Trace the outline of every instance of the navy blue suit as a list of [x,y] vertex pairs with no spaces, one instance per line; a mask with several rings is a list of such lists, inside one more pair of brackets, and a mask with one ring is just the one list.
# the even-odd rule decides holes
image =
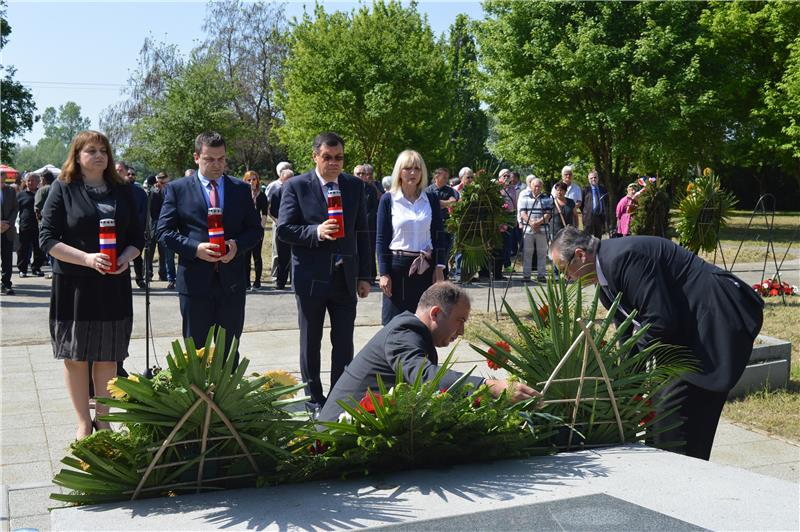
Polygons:
[[203,345],[211,325],[218,324],[225,328],[227,333],[226,353],[233,336],[240,337],[243,328],[246,285],[246,268],[247,252],[256,245],[264,233],[251,196],[249,184],[225,175],[220,178],[224,183],[223,225],[226,240],[234,239],[237,244],[237,254],[228,264],[220,262],[211,263],[195,257],[198,244],[208,241],[208,203],[199,178],[195,176],[173,181],[166,189],[156,232],[157,241],[179,255],[179,261],[176,278],[183,324],[184,337],[192,337],[197,345]]
[[[320,350],[325,311],[329,313],[331,325],[332,361],[331,388],[335,383],[353,357],[353,331],[356,312],[356,289],[358,280],[370,281],[370,249],[363,182],[356,177],[345,174],[338,175],[338,185],[341,192],[344,216],[345,238],[320,241],[317,235],[317,226],[327,220],[327,202],[315,170],[309,172],[292,178],[283,185],[277,230],[278,239],[291,245],[293,287],[296,295],[301,342],[300,364],[302,377],[307,384],[306,392],[316,404],[322,405],[325,401],[320,380]],[[337,267],[337,259],[342,259]]]

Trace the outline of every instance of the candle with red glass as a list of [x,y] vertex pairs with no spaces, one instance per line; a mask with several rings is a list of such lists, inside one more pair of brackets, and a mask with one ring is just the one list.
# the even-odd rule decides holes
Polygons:
[[208,208],[208,230],[209,242],[218,246],[217,251],[222,254],[224,254],[226,245],[222,217],[222,208]]
[[335,239],[344,238],[345,234],[341,193],[339,189],[330,189],[327,193],[328,219],[337,221],[338,226],[338,230],[329,236]]
[[101,219],[99,222],[99,244],[100,252],[108,257],[111,264],[109,271],[117,271],[117,265],[116,232],[115,219]]

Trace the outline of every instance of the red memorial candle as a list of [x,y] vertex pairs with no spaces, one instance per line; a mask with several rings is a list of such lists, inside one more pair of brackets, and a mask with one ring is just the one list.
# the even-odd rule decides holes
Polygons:
[[345,234],[341,194],[340,190],[334,189],[330,189],[327,193],[328,219],[337,221],[338,226],[338,230],[329,236],[335,239],[344,238]]
[[111,263],[110,271],[117,271],[117,267],[116,231],[114,219],[101,219],[99,222],[99,242],[100,252],[108,257]]
[[222,217],[222,208],[208,208],[208,230],[209,242],[218,246],[217,251],[224,255],[226,246]]

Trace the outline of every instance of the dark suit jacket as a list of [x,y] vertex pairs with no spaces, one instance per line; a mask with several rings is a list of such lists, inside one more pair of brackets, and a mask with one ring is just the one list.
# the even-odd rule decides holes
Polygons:
[[255,201],[255,207],[258,215],[269,216],[269,201],[264,191],[259,191]]
[[[99,253],[99,216],[94,202],[89,196],[81,181],[74,181],[68,184],[57,179],[51,186],[42,213],[42,221],[40,229],[40,245],[43,252],[47,254],[56,243],[61,242],[88,253]],[[119,254],[130,245],[141,251],[144,246],[143,231],[139,225],[138,209],[131,184],[111,185],[111,192],[116,202],[115,217],[117,248]],[[56,260],[53,267],[54,273],[84,276],[100,276],[101,274],[90,268]]]
[[[750,286],[731,274],[702,260],[694,254],[666,239],[647,236],[630,236],[625,238],[602,240],[598,254],[600,268],[608,283],[607,291],[601,292],[601,300],[608,309],[614,296],[622,292],[621,306],[628,312],[638,308],[637,322],[652,325],[642,342],[642,346],[656,339],[670,344],[688,347],[700,363],[700,373],[688,376],[686,380],[704,389],[715,391],[727,391],[735,385],[744,370],[763,319],[763,302]],[[620,312],[615,318],[620,321],[624,317]]]
[[[414,383],[420,371],[424,382],[432,380],[438,371],[438,355],[430,331],[423,322],[412,313],[407,311],[395,317],[371,339],[346,368],[330,393],[326,402],[318,417],[319,421],[335,421],[344,410],[337,404],[338,400],[356,403],[363,397],[367,389],[378,390],[376,374],[380,375],[384,383],[389,387],[394,383],[397,368],[401,366],[405,382]],[[441,388],[447,389],[463,375],[454,371],[447,371],[440,384]],[[482,385],[483,377],[470,376],[466,381],[473,383],[476,387]]]
[[377,214],[380,196],[378,190],[374,181],[370,181],[369,183],[365,183],[364,189],[366,202],[367,225],[370,231],[375,231],[377,224]]
[[208,241],[208,205],[198,177],[194,176],[179,179],[170,183],[166,189],[156,232],[157,241],[175,252],[179,257],[176,279],[178,293],[186,295],[206,294],[213,279],[215,264],[219,264],[219,274],[223,288],[232,293],[246,291],[245,253],[256,245],[263,236],[263,229],[253,203],[248,183],[226,176],[221,177],[224,181],[224,197],[223,224],[226,240],[234,239],[237,243],[237,253],[234,259],[228,263],[209,263],[196,257],[196,251],[199,244]]
[[16,191],[10,186],[6,184],[2,184],[3,201],[2,202],[2,211],[0,215],[0,219],[9,223],[9,227],[7,231],[1,235],[12,242],[16,236],[16,221],[18,213],[18,204]]
[[[591,219],[594,207],[594,202],[591,185],[587,185],[582,190],[582,195],[583,199],[581,208],[584,227],[591,225]],[[609,207],[610,203],[608,193],[606,187],[598,184],[598,194],[603,206],[603,216],[607,226],[608,226],[609,214]]]
[[[376,242],[379,275],[388,275],[391,269],[391,251],[389,247],[393,236],[392,213],[392,193],[388,192],[381,197],[378,212],[378,232]],[[432,268],[438,264],[447,265],[447,253],[445,245],[443,221],[438,196],[434,193],[426,190],[422,192],[430,201],[432,216],[430,227],[432,246]]]
[[355,295],[357,280],[370,281],[370,246],[366,223],[365,199],[362,180],[344,173],[337,176],[342,199],[345,230],[345,237],[341,239],[320,241],[317,236],[317,226],[327,220],[327,201],[315,171],[311,171],[289,179],[282,187],[277,233],[279,239],[291,245],[292,255],[292,276],[295,293],[300,296],[316,296],[325,297],[329,294],[336,255],[341,255],[348,291]]

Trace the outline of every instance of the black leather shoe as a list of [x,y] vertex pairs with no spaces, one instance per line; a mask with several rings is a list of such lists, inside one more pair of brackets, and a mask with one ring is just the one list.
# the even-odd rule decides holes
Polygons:
[[20,271],[22,272],[19,272],[19,277],[22,278],[26,278],[28,273]]
[[13,288],[7,288],[4,293],[7,295],[12,296],[10,295],[15,295]]
[[38,277],[44,277],[44,273],[40,270],[37,270],[32,272],[32,275]]
[[175,282],[173,281],[169,281],[166,287],[166,289],[170,290],[174,290],[175,288]]
[[145,284],[143,280],[138,280],[138,278],[135,282],[138,288],[143,289],[145,288]]

